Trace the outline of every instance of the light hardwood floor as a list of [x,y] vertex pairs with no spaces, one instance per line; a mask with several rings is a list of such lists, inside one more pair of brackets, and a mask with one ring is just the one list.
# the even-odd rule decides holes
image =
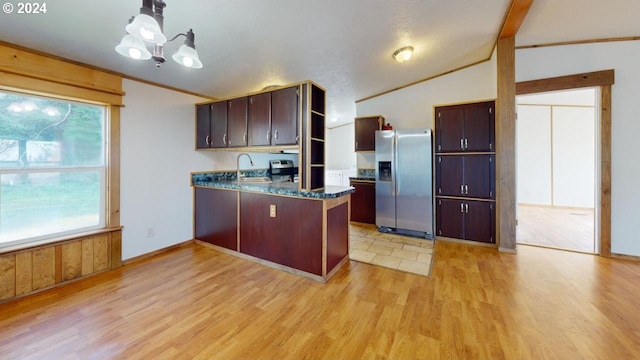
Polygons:
[[498,253],[496,249],[437,241],[431,278],[356,262],[347,262],[326,285],[196,245],[188,245],[157,256],[42,293],[0,304],[0,359],[405,359],[640,359],[640,263],[520,245],[517,254]]
[[580,209],[518,204],[518,213],[517,240],[518,244],[527,244],[545,246],[582,252],[595,253],[594,240],[594,209]]

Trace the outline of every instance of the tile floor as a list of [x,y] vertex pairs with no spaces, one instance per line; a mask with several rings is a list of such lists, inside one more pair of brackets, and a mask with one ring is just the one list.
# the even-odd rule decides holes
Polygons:
[[382,233],[378,231],[375,225],[352,222],[349,229],[350,245],[350,259],[357,261],[399,270],[421,275],[426,276],[430,276],[431,264],[435,241],[399,235]]

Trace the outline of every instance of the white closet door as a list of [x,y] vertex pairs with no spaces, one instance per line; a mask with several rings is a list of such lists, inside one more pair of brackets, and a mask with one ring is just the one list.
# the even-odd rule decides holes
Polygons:
[[542,106],[518,105],[517,133],[517,202],[523,204],[552,205],[552,191],[551,174],[552,167],[551,158],[551,106]]
[[585,207],[594,207],[595,171],[595,109],[588,107],[573,107],[553,106],[553,194],[554,206]]

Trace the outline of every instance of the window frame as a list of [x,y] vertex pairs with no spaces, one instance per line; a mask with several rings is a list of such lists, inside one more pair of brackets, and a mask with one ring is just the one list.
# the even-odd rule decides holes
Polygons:
[[99,205],[98,224],[24,238],[0,243],[0,254],[4,250],[19,247],[52,243],[62,239],[84,236],[88,233],[105,230],[110,227],[108,214],[109,210],[108,202],[109,196],[108,190],[110,189],[109,183],[110,179],[109,168],[109,154],[111,114],[112,112],[108,104],[86,101],[58,96],[54,94],[35,94],[17,89],[7,89],[0,86],[0,93],[11,93],[22,96],[73,102],[83,105],[97,106],[102,108],[102,146],[101,159],[102,165],[56,166],[28,166],[0,167],[0,176],[8,174],[31,174],[88,172],[97,171],[99,176],[99,190],[100,194]]

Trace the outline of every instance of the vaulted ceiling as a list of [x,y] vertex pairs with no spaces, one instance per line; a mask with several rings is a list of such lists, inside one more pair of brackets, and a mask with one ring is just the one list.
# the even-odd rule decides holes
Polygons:
[[[512,0],[322,0],[220,0],[212,1],[190,0],[166,0],[164,31],[168,37],[194,29],[196,47],[204,67],[198,70],[185,68],[173,62],[170,57],[184,40],[179,38],[165,47],[166,63],[158,69],[152,60],[136,61],[117,54],[114,49],[125,33],[124,27],[131,16],[138,14],[142,0],[67,0],[47,3],[47,14],[16,14],[0,13],[0,40],[123,74],[127,76],[216,98],[228,97],[256,91],[271,85],[281,85],[306,80],[313,80],[327,89],[327,114],[332,126],[351,122],[355,114],[355,101],[489,58]],[[636,36],[640,34],[640,1],[618,0],[534,0],[516,38],[516,46]],[[415,47],[414,57],[408,62],[399,64],[391,57],[394,50],[407,45]]]

